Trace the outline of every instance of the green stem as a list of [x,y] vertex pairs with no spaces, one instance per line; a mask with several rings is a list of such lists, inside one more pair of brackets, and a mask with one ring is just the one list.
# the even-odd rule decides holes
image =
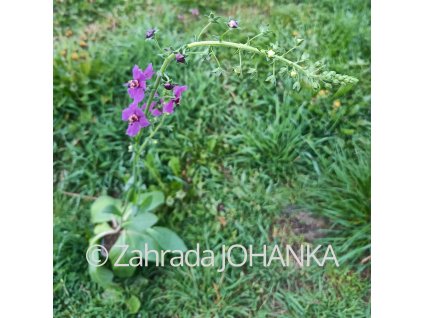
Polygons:
[[211,49],[211,54],[218,65],[219,68],[221,68],[221,65],[216,55],[217,54],[215,54],[213,49]]
[[253,40],[261,36],[262,35],[264,34],[262,33],[260,33],[256,35],[252,38],[248,40],[246,44],[250,44]]
[[[133,149],[134,151],[134,157],[132,162],[133,176],[134,179],[132,184],[136,184],[137,177],[139,173],[138,161],[142,151],[146,146],[148,142],[154,135],[163,123],[165,116],[163,116],[161,121],[145,140],[141,146],[138,146],[142,135],[142,131],[135,137]],[[173,60],[175,56],[172,52],[164,61],[159,71],[157,72],[155,81],[153,87],[146,104],[146,108],[144,113],[148,120],[148,117],[150,107],[158,88],[160,84],[160,81],[165,71],[172,60]],[[124,203],[124,209],[127,205],[129,200],[129,190]]]
[[240,64],[239,63],[240,72],[240,76],[242,76],[242,59],[241,50],[238,51],[239,55],[239,62]]
[[150,106],[154,98],[154,96],[157,91],[159,84],[160,86],[160,81],[166,69],[175,56],[172,52],[169,56],[167,56],[162,65],[159,71],[156,75],[156,80],[155,80],[153,88],[150,94],[146,104],[145,114],[146,118],[149,114]]
[[138,156],[139,156],[147,145],[149,141],[150,140],[151,140],[163,124],[166,117],[166,114],[163,114],[161,119],[158,125],[155,127],[144,141],[142,145],[139,147],[138,152]]
[[163,51],[156,38],[153,39],[153,40],[156,44],[159,49],[160,53],[161,52]]
[[[222,47],[226,47],[238,49],[264,56],[268,56],[265,50],[260,50],[252,46],[245,44],[231,42],[225,41],[200,41],[196,42],[188,43],[187,48],[202,47],[207,46]],[[276,54],[273,58],[282,62],[302,72],[305,72],[304,68],[298,64]]]
[[208,28],[209,28],[212,23],[213,22],[209,22],[200,32],[197,37],[198,40],[201,36],[201,35],[205,33]]
[[220,36],[220,40],[223,40],[223,37],[232,29],[228,29]]

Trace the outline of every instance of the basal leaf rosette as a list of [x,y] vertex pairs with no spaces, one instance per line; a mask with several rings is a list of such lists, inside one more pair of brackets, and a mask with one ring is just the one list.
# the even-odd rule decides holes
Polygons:
[[[95,235],[91,240],[87,255],[89,262],[89,273],[93,280],[104,287],[114,286],[113,277],[125,278],[134,275],[138,268],[147,262],[156,261],[154,250],[159,256],[162,250],[183,252],[188,249],[182,239],[173,231],[161,226],[157,226],[158,218],[153,212],[161,206],[165,200],[163,193],[159,191],[153,191],[140,194],[136,204],[131,203],[125,206],[122,201],[108,196],[102,196],[96,199],[91,208],[91,222],[95,225],[94,230]],[[97,246],[101,246],[97,250],[93,248]],[[125,266],[114,266],[117,264]],[[148,255],[146,250],[150,251]]]

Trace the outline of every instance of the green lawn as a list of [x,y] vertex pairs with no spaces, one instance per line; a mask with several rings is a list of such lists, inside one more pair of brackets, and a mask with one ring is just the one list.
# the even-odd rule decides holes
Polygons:
[[[370,317],[370,2],[353,0],[295,1],[199,1],[195,3],[188,1],[91,1],[55,1],[54,45],[54,312],[58,317]],[[190,41],[208,20],[202,16],[213,10],[219,15],[239,18],[242,29],[229,35],[229,39],[243,41],[257,33],[260,23],[268,24],[275,33],[257,43],[276,42],[288,50],[297,37],[305,38],[303,50],[315,61],[324,59],[330,69],[359,78],[359,84],[345,95],[334,97],[335,90],[293,91],[289,80],[278,80],[275,86],[265,81],[272,71],[264,59],[256,65],[245,56],[243,68],[258,67],[256,78],[234,74],[232,67],[238,65],[238,55],[233,51],[221,48],[214,49],[225,72],[220,78],[210,72],[217,67],[214,60],[200,62],[193,59],[183,66],[172,64],[167,71],[179,82],[189,86],[182,103],[146,150],[142,177],[146,188],[165,192],[167,204],[158,210],[159,224],[175,230],[191,249],[197,244],[218,251],[222,244],[264,245],[282,240],[287,243],[311,241],[334,244],[341,262],[341,267],[283,268],[279,266],[231,268],[220,274],[214,268],[143,268],[132,278],[118,281],[123,289],[106,291],[90,280],[85,254],[93,228],[89,221],[91,198],[104,194],[119,197],[129,177],[129,137],[125,135],[126,125],[121,119],[121,112],[130,102],[122,83],[129,79],[134,63],[144,68],[150,61],[158,69],[162,59],[156,53],[154,43],[144,41],[145,30],[153,26],[159,29],[158,37],[162,46],[175,46]],[[140,299],[141,307],[139,314],[129,316],[126,302],[132,295]],[[200,8],[200,18],[192,17],[188,10],[195,7]],[[222,33],[218,26],[211,34]]]

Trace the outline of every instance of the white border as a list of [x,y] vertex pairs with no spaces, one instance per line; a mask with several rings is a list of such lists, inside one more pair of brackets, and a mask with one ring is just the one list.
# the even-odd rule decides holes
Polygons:
[[422,297],[421,287],[423,282],[422,267],[422,254],[419,249],[423,238],[423,188],[421,184],[423,179],[422,165],[423,161],[423,119],[422,108],[423,92],[422,67],[423,55],[421,30],[423,30],[422,20],[422,7],[418,1],[393,1],[381,0],[372,2],[372,317],[414,317],[421,316],[423,311],[421,307]]
[[53,252],[52,227],[52,128],[52,74],[53,42],[52,37],[53,13],[51,1],[25,1],[0,1],[0,97],[1,103],[0,118],[1,140],[0,169],[1,195],[0,239],[1,248],[0,269],[2,298],[0,310],[0,317],[23,317],[52,317],[52,288],[53,284],[52,271]]

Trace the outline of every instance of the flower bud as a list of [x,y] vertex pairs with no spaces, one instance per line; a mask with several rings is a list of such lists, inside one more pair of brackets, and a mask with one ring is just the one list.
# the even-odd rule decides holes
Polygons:
[[273,58],[275,55],[276,54],[275,51],[271,50],[269,50],[268,52],[267,50],[267,55],[269,58]]
[[154,29],[148,29],[145,35],[146,40],[147,39],[152,39],[154,37],[156,30]]
[[185,56],[183,54],[179,53],[178,52],[175,56],[177,62],[180,63],[185,63]]
[[172,84],[173,83],[167,82],[164,84],[164,88],[167,90],[171,90],[176,86]]
[[196,17],[200,16],[199,15],[199,10],[196,8],[192,9],[189,10],[192,15]]
[[290,73],[291,78],[292,77],[295,77],[297,74],[298,73],[294,70],[293,69]]
[[227,24],[229,28],[238,28],[238,21],[231,19],[233,20],[230,20]]

